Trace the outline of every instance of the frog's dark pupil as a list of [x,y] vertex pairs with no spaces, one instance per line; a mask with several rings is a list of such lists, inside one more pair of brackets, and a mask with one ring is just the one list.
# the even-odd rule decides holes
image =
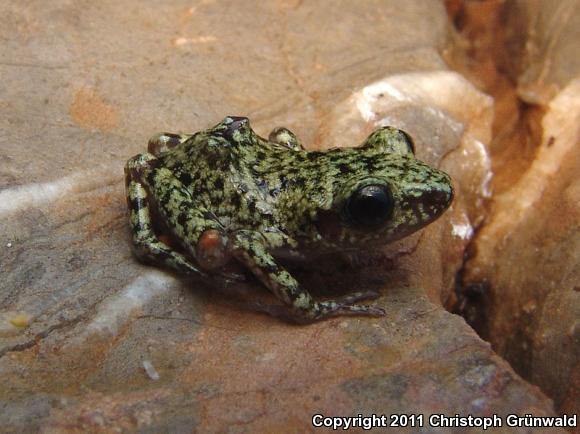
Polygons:
[[394,202],[391,192],[387,186],[379,185],[368,185],[355,191],[346,204],[346,212],[352,223],[362,226],[376,226],[382,224],[391,216],[394,206]]

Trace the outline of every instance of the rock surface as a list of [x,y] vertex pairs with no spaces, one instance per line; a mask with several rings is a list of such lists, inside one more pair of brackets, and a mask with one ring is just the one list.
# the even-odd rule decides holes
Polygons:
[[[509,361],[520,374],[537,384],[554,399],[560,411],[570,413],[580,411],[580,241],[580,183],[578,179],[580,164],[580,63],[571,52],[578,47],[579,1],[564,1],[558,2],[507,2],[503,13],[509,24],[506,31],[509,58],[502,60],[502,66],[513,74],[517,97],[530,107],[521,113],[519,122],[512,125],[514,132],[497,136],[495,148],[504,148],[495,153],[494,159],[498,176],[488,218],[473,244],[474,257],[467,262],[464,282],[479,319],[474,322],[481,335],[491,342],[494,349]],[[517,154],[524,155],[527,161],[514,171],[512,162]]]
[[[448,71],[439,54],[447,44],[449,24],[443,5],[430,1],[371,1],[355,6],[350,2],[253,1],[89,2],[54,2],[1,3],[3,49],[0,53],[0,258],[0,425],[5,432],[168,431],[310,431],[312,414],[340,415],[408,413],[553,415],[552,402],[534,386],[525,382],[459,317],[444,311],[441,302],[452,296],[455,275],[462,265],[464,250],[485,213],[490,164],[484,143],[491,138],[492,101],[459,75]],[[384,295],[377,301],[388,313],[381,319],[339,318],[300,328],[257,313],[240,303],[238,295],[210,289],[139,264],[131,257],[121,170],[126,159],[143,150],[148,137],[158,130],[194,131],[216,123],[226,114],[247,114],[260,134],[281,123],[291,128],[312,148],[357,144],[377,124],[389,123],[406,128],[416,139],[419,157],[452,173],[459,194],[447,216],[415,236],[395,244],[352,271],[302,272],[306,283],[320,294],[329,294],[328,286],[376,285]],[[266,296],[258,284],[239,289],[246,300]]]

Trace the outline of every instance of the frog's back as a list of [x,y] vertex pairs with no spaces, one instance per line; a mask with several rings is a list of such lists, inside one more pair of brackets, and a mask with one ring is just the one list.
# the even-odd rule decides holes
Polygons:
[[284,174],[284,170],[292,172],[293,168],[300,166],[299,160],[305,160],[304,152],[293,151],[259,137],[251,130],[251,135],[239,137],[214,128],[196,134],[160,156],[160,164],[172,171],[196,201],[200,201],[206,207],[225,225],[233,229],[272,225],[276,224],[277,214],[276,209],[278,196],[287,189],[289,176]]

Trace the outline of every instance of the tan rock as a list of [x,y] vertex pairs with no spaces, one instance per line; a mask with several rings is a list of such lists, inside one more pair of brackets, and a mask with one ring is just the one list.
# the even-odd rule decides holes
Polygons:
[[489,289],[484,315],[487,319],[485,334],[499,353],[503,355],[524,375],[532,379],[560,403],[571,400],[576,401],[571,407],[566,405],[563,410],[576,411],[578,404],[577,384],[573,383],[580,355],[578,328],[580,297],[578,290],[580,263],[580,186],[577,175],[580,162],[580,80],[574,80],[550,102],[542,122],[543,138],[535,160],[529,169],[513,187],[495,197],[489,220],[478,235],[476,246],[477,256],[467,264],[466,282],[473,284],[484,283]]

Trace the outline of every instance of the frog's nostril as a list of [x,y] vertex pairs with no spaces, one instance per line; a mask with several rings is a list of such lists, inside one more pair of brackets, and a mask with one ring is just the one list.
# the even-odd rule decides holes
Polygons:
[[428,193],[424,199],[424,204],[429,208],[442,212],[448,208],[452,202],[454,194],[451,186],[449,189],[433,190]]

